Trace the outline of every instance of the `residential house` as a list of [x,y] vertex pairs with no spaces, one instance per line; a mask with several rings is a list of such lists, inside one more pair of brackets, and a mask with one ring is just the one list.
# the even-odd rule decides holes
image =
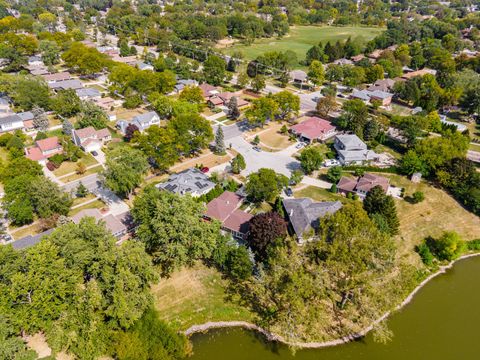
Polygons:
[[333,62],[333,64],[338,65],[353,65],[354,62],[351,60],[344,58],[340,58],[342,59],[338,59]]
[[436,75],[437,71],[433,69],[425,68],[424,69],[418,70],[411,72],[405,73],[400,77],[405,80],[406,80],[419,76],[423,76],[428,74],[432,75]]
[[82,88],[74,90],[79,98],[84,101],[90,100],[93,101],[101,98],[101,92],[98,90],[94,88]]
[[360,99],[366,103],[370,103],[375,100],[379,101],[382,106],[389,106],[393,98],[393,94],[391,93],[379,90],[374,90],[372,91],[368,89],[366,90],[362,90],[354,89],[350,97],[352,99]]
[[306,83],[308,80],[308,76],[306,72],[301,70],[294,70],[289,73],[289,75],[290,79],[295,83]]
[[5,116],[12,113],[10,106],[10,101],[6,98],[4,97],[0,97],[0,117]]
[[375,174],[366,173],[366,174],[358,178],[342,177],[337,185],[337,189],[340,194],[346,195],[349,193],[356,194],[363,200],[371,189],[376,186],[380,186],[387,194],[389,187],[389,179]]
[[240,195],[227,191],[226,191],[218,197],[211,201],[207,205],[207,210],[204,216],[207,220],[215,219],[221,222],[223,230],[232,234],[233,237],[240,240],[245,240],[249,229],[249,222],[253,216],[250,214],[239,209],[243,199]]
[[358,136],[354,135],[336,135],[334,142],[334,146],[337,152],[339,161],[342,165],[361,164],[370,161],[378,160],[378,154],[371,150],[368,150],[367,146]]
[[296,199],[283,199],[283,206],[294,234],[296,234],[299,243],[304,243],[309,238],[313,237],[316,229],[317,231],[319,224],[319,219],[329,214],[333,214],[337,211],[341,209],[342,205],[340,201],[330,202],[315,202],[309,198],[300,198]]
[[12,247],[16,250],[22,250],[33,246],[37,244],[41,241],[43,237],[48,235],[54,231],[54,229],[50,229],[35,235],[29,235],[25,237],[19,239],[11,243]]
[[72,130],[72,138],[74,143],[85,151],[88,152],[97,151],[101,149],[104,144],[112,139],[110,131],[106,128],[97,130],[90,126],[85,128],[76,130]]
[[17,113],[17,115],[21,118],[23,122],[23,126],[26,131],[29,131],[34,130],[34,124],[33,122],[34,118],[34,114],[30,111],[25,112]]
[[207,100],[212,96],[218,94],[219,92],[217,88],[207,83],[202,83],[204,84],[199,85],[200,90],[201,89],[204,99]]
[[291,132],[303,141],[310,143],[314,141],[322,142],[335,135],[337,129],[328,121],[314,116],[308,118],[300,123],[292,126],[290,129]]
[[169,177],[167,181],[159,184],[155,185],[158,189],[169,191],[176,194],[183,195],[189,194],[194,197],[198,197],[207,193],[215,187],[215,183],[209,180],[208,176],[195,168],[190,168],[179,173],[173,174]]
[[0,118],[0,132],[4,132],[13,131],[19,129],[23,129],[24,125],[23,126],[23,121],[21,117],[17,114],[14,113],[10,114],[4,114],[4,116]]
[[51,73],[49,71],[46,67],[40,66],[41,67],[36,66],[32,67],[27,67],[31,75],[38,76],[43,76]]
[[123,57],[119,56],[115,56],[111,58],[114,61],[134,66],[137,64],[138,60],[136,56],[129,56]]
[[93,99],[94,102],[103,109],[107,111],[108,111],[112,108],[117,107],[121,105],[121,101],[114,99],[110,97],[106,96],[107,97],[102,97]]
[[148,70],[153,71],[154,69],[154,67],[150,64],[148,64],[142,61],[138,61],[136,64],[139,70]]
[[354,63],[357,63],[366,58],[364,54],[360,54],[358,55],[352,56],[351,59]]
[[392,90],[394,85],[395,85],[395,80],[391,79],[380,79],[376,81],[374,81],[376,82],[367,89],[369,92],[378,91],[388,92]]
[[84,209],[79,212],[70,218],[75,224],[79,224],[82,219],[86,217],[93,217],[99,223],[104,223],[107,230],[108,230],[118,239],[122,238],[127,232],[127,226],[120,221],[117,217],[111,214],[105,216],[101,214],[98,209]]
[[36,55],[28,57],[28,66],[35,67],[43,66],[45,65],[41,57],[42,56],[37,56]]
[[198,82],[196,80],[188,79],[180,79],[182,80],[178,80],[177,83],[174,88],[175,92],[179,93],[187,86],[198,86]]
[[71,79],[67,80],[58,81],[52,82],[47,84],[51,89],[56,91],[61,90],[67,90],[71,89],[75,90],[83,88],[83,85],[81,81],[77,79]]
[[240,97],[238,93],[227,92],[223,92],[211,96],[207,101],[208,105],[213,107],[220,106],[228,106],[229,101],[230,103],[231,98],[236,97],[237,99],[237,107],[240,108],[248,105],[250,103],[244,99]]
[[160,117],[155,111],[151,111],[146,113],[138,115],[133,117],[131,121],[127,121],[121,120],[117,123],[117,127],[119,127],[122,133],[125,133],[126,129],[129,124],[134,124],[138,128],[140,132],[142,132],[147,129],[151,126],[160,124]]
[[35,145],[26,149],[26,157],[34,161],[37,161],[42,164],[46,164],[48,158],[56,154],[59,154],[63,152],[63,148],[58,139],[59,138],[55,136],[48,138],[44,139],[35,141]]
[[60,81],[70,80],[71,78],[71,74],[68,72],[57,72],[59,73],[48,74],[50,73],[42,75],[43,79],[48,83],[52,83]]

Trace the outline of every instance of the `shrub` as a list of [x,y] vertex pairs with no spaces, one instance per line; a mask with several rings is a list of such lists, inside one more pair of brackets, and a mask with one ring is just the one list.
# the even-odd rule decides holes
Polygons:
[[415,204],[422,202],[425,198],[425,197],[424,193],[420,191],[417,191],[412,194],[412,202]]
[[418,245],[415,249],[421,258],[423,263],[428,266],[430,266],[433,264],[434,256],[430,250],[429,246],[424,242],[422,244]]
[[467,242],[467,249],[471,251],[479,251],[480,249],[480,239],[475,239],[477,240],[474,240]]
[[55,165],[57,169],[60,165],[61,165],[64,160],[65,162],[65,156],[62,154],[56,154],[49,158],[49,161]]
[[427,244],[431,252],[440,260],[451,261],[459,257],[463,253],[466,248],[466,244],[461,238],[459,234],[455,232],[444,232],[440,238],[436,239],[431,237],[426,240],[426,244]]

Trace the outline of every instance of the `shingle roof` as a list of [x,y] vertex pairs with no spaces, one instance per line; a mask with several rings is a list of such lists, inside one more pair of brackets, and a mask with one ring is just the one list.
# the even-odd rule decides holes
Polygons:
[[34,116],[34,114],[32,112],[28,111],[24,112],[18,113],[17,114],[23,121],[32,120],[33,120]]
[[17,114],[10,114],[12,115],[3,116],[5,117],[0,117],[0,124],[6,124],[15,122],[19,122],[22,121],[21,117]]
[[236,208],[237,208],[241,201],[241,196],[229,191],[225,191],[218,197],[214,199],[207,204],[207,209],[206,216],[210,218],[216,219],[222,222],[226,220]]
[[135,121],[140,123],[141,124],[151,121],[155,116],[159,116],[158,115],[155,111],[151,111],[146,113],[137,115],[138,116],[133,117],[132,121]]
[[46,74],[42,75],[43,79],[48,82],[51,81],[59,81],[68,80],[71,78],[71,74],[68,72],[58,72],[60,73]]
[[311,117],[306,120],[298,124],[292,126],[291,128],[294,132],[310,139],[316,139],[321,137],[335,128],[329,121],[316,117]]
[[91,126],[85,128],[74,130],[75,133],[81,140],[84,139],[95,136],[96,132],[96,130]]
[[197,192],[202,192],[211,190],[215,187],[215,183],[209,180],[208,177],[199,170],[195,168],[190,168],[179,173],[171,175],[166,182],[157,184],[156,187],[165,190],[178,194],[187,194]]
[[70,80],[65,80],[53,82],[48,84],[50,88],[55,89],[65,89],[63,90],[72,89],[78,89],[83,88],[83,85],[81,81],[77,79],[68,79]]
[[19,250],[27,248],[35,245],[41,241],[44,236],[48,235],[54,231],[54,229],[50,229],[48,230],[43,232],[39,234],[33,235],[29,235],[13,242],[12,245],[14,249]]
[[238,232],[243,234],[247,234],[249,229],[249,222],[253,216],[250,214],[243,211],[237,209],[233,211],[230,215],[223,223],[223,227],[233,231]]
[[57,149],[60,145],[59,140],[58,142],[58,137],[54,136],[55,137],[52,137],[36,141],[36,146],[43,152],[52,150]]
[[332,214],[341,209],[342,205],[339,201],[333,202],[315,202],[309,198],[300,198],[298,199],[287,199],[283,200],[284,207],[294,230],[298,237],[302,237],[304,233],[312,229],[318,228],[319,222],[319,218],[326,216],[328,214]]
[[352,134],[347,134],[343,135],[337,135],[336,138],[339,141],[344,145],[345,149],[345,150],[352,149],[367,149],[367,145],[356,135]]

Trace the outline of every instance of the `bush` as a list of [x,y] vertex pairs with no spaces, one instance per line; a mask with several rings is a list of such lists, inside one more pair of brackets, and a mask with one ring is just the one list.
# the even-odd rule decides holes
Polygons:
[[64,160],[65,162],[65,156],[62,154],[55,154],[49,158],[49,162],[53,163],[57,169],[60,165],[61,165]]
[[331,189],[330,187],[330,192],[335,193],[339,192],[338,191],[337,186],[336,184],[332,184]]
[[421,258],[423,263],[428,266],[432,265],[434,260],[434,256],[430,250],[430,249],[426,243],[425,242],[415,247],[417,248],[414,248]]
[[425,197],[424,193],[420,191],[417,191],[412,194],[412,202],[415,204],[422,202],[425,198]]
[[444,232],[440,238],[436,239],[431,237],[426,240],[426,243],[430,250],[435,256],[439,260],[451,261],[457,258],[466,250],[466,245],[457,232]]
[[11,139],[13,136],[13,135],[9,133],[5,133],[0,136],[0,147],[5,147]]
[[467,242],[467,249],[471,251],[479,251],[480,249],[480,239],[475,239],[477,240],[474,240]]

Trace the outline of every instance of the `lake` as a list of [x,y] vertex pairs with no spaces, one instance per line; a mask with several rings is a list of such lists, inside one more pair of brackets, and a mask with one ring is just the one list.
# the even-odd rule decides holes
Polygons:
[[473,257],[460,261],[446,273],[435,278],[419,291],[412,301],[400,311],[391,316],[388,322],[389,329],[394,333],[393,340],[386,344],[375,343],[370,335],[358,341],[331,348],[299,350],[294,354],[284,345],[264,341],[263,337],[257,333],[237,328],[211,330],[204,334],[196,334],[191,337],[194,354],[190,360],[248,360],[252,359],[271,360],[346,360],[350,359],[361,360],[425,360],[480,359],[480,341],[479,337],[480,311],[480,257]]

